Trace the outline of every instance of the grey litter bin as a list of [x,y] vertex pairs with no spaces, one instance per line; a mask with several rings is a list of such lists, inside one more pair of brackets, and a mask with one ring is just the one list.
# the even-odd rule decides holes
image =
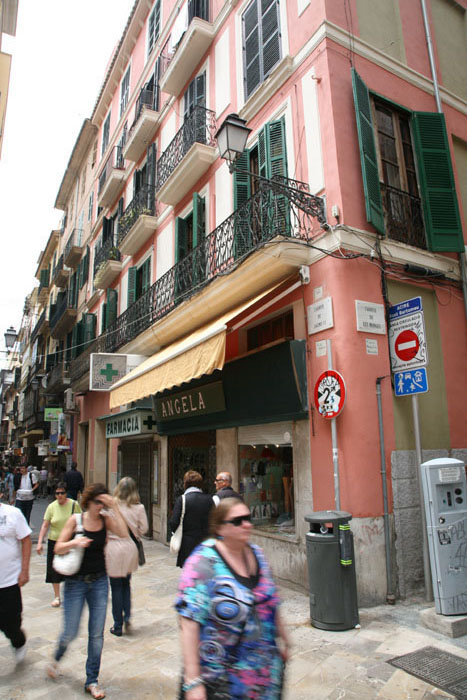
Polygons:
[[345,511],[321,511],[312,513],[304,518],[310,525],[310,530],[306,536],[310,597],[310,615],[312,625],[320,629],[340,631],[354,628],[359,622],[353,540],[353,536],[348,523],[353,516]]

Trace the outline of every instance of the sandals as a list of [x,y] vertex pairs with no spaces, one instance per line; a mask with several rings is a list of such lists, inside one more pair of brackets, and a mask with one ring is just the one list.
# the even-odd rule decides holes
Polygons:
[[85,686],[85,692],[90,694],[92,698],[97,699],[95,700],[100,700],[106,697],[105,691],[99,687],[97,683],[93,684],[95,683]]
[[56,608],[61,606],[61,601],[59,597],[55,597],[51,604],[51,606]]

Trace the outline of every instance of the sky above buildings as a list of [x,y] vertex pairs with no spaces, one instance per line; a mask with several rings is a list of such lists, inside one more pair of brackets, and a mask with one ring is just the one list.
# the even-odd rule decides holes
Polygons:
[[[13,54],[3,148],[0,161],[0,348],[4,349],[3,332],[12,324],[18,331],[21,321],[25,297],[38,283],[34,277],[40,252],[44,248],[51,230],[58,228],[63,213],[54,209],[55,199],[72,150],[84,119],[91,116],[109,59],[124,30],[134,0],[19,0],[18,20],[16,37],[3,37],[2,51]],[[4,365],[5,355],[1,353],[0,366]]]

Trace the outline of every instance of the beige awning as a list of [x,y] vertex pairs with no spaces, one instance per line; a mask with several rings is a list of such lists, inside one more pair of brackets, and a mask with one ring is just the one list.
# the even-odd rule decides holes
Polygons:
[[190,381],[203,375],[212,373],[223,368],[225,360],[225,352],[227,323],[247,309],[267,294],[274,288],[267,290],[253,299],[229,312],[198,330],[158,352],[143,362],[113,385],[110,391],[110,409],[144,398]]

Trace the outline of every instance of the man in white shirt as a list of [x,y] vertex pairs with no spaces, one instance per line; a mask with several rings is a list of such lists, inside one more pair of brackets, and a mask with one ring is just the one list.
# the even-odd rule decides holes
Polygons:
[[29,525],[32,508],[34,500],[34,492],[38,489],[39,483],[35,475],[31,472],[28,473],[26,465],[22,465],[20,468],[20,474],[14,476],[15,502],[15,506],[20,509],[26,519],[28,525]]
[[22,618],[22,606],[21,587],[29,581],[29,567],[31,551],[31,530],[21,511],[17,508],[0,502],[0,629],[10,641],[15,651],[17,665],[23,661],[26,653],[26,636],[21,628]]

